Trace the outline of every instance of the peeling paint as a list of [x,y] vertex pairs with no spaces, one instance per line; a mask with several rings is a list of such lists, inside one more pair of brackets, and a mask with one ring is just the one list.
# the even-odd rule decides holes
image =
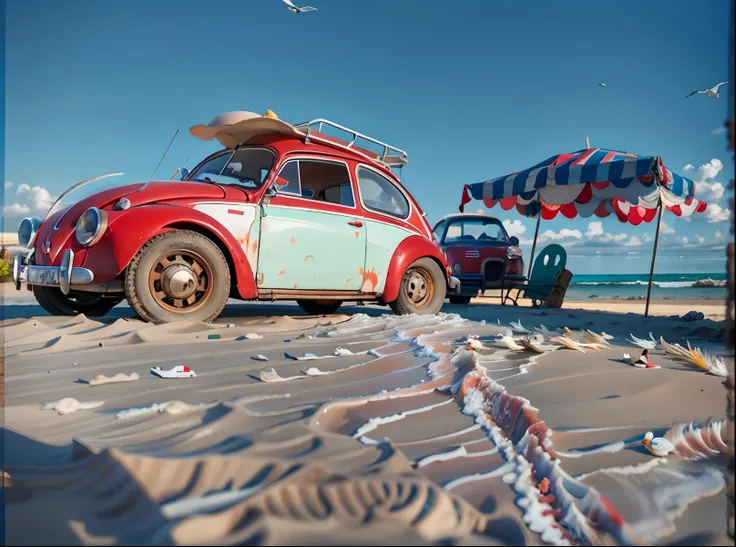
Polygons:
[[310,254],[309,254],[305,256],[304,261],[305,263],[309,258],[314,259],[314,256]]
[[297,284],[294,284],[293,288],[296,289],[297,289]]
[[256,252],[258,248],[258,241],[254,241],[251,245],[251,247],[252,253],[256,253]]
[[361,287],[361,292],[367,293],[374,292],[376,287],[378,284],[378,275],[375,269],[367,270],[363,275],[363,284]]
[[290,239],[290,243],[293,244],[297,243],[296,242],[296,239],[292,236]]
[[283,269],[278,272],[277,276],[280,276],[286,273],[284,269]]
[[356,238],[359,238],[360,234],[360,232],[359,231],[355,231],[354,234]]
[[364,271],[362,267],[359,267],[357,271],[358,271],[358,276],[363,277],[364,273]]

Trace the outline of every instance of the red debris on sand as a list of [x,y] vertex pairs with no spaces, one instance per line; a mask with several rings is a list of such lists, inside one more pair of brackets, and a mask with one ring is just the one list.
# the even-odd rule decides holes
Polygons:
[[545,477],[541,482],[539,485],[539,489],[541,493],[546,494],[549,492],[550,483],[549,479]]

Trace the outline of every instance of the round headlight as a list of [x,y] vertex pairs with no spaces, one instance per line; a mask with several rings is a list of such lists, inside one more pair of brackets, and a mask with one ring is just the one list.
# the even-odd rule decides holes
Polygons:
[[88,246],[96,243],[103,234],[107,226],[107,213],[95,207],[92,207],[82,214],[78,220],[76,227],[76,237],[79,243],[84,246]]
[[32,248],[34,242],[42,221],[36,218],[24,218],[21,222],[18,229],[18,244],[25,248]]
[[454,271],[456,274],[460,274],[462,271],[462,267],[460,263],[456,263],[455,265],[454,263]]

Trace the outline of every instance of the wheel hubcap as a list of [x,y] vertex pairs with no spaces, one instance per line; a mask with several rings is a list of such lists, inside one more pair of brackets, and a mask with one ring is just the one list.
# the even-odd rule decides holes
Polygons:
[[153,297],[162,308],[175,313],[190,313],[204,306],[209,300],[213,291],[213,274],[207,262],[200,256],[192,251],[184,250],[176,250],[160,256],[154,264],[149,276],[149,288]]
[[406,297],[413,306],[418,307],[424,307],[431,301],[434,293],[434,287],[431,275],[423,270],[415,269],[407,272],[404,285]]
[[170,297],[177,299],[187,299],[194,293],[198,285],[196,277],[192,268],[187,265],[179,264],[174,264],[165,268],[161,277],[161,283],[165,293]]

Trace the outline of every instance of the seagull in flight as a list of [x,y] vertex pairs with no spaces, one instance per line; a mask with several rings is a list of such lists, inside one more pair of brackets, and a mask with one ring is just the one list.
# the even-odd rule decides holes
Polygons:
[[716,86],[705,90],[694,91],[685,97],[685,99],[695,94],[704,94],[718,98],[721,96],[718,92],[719,87],[728,83],[728,81],[718,83]]
[[317,11],[317,8],[310,6],[298,7],[293,4],[290,0],[283,0],[284,3],[287,4],[289,10],[296,14],[303,12]]
[[601,87],[606,87],[606,84],[604,83],[599,83],[598,85]]

